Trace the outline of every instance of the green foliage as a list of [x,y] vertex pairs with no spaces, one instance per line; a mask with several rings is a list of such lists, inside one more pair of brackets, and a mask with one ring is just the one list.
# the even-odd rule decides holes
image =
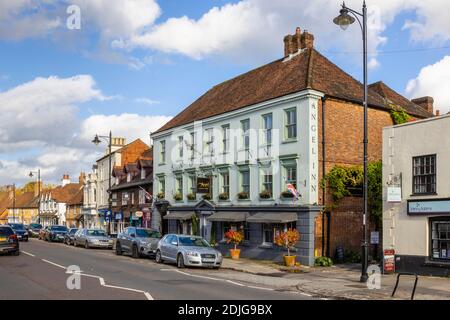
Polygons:
[[393,120],[396,125],[405,123],[409,121],[410,117],[410,116],[403,108],[392,105],[391,106],[392,110],[390,112]]
[[[333,199],[335,203],[347,196],[351,195],[349,188],[362,187],[364,178],[362,166],[350,166],[352,167],[335,166],[325,177],[322,183],[322,187],[326,187],[326,183],[328,185],[332,192]],[[368,163],[368,203],[371,215],[376,223],[380,223],[382,215],[382,165],[381,161]]]
[[210,244],[213,246],[217,245],[216,244],[217,226],[217,223],[215,223],[213,222],[211,226],[211,233]]
[[325,257],[319,257],[315,259],[315,266],[324,267],[331,267],[333,264],[333,262],[331,258]]
[[345,250],[344,255],[344,262],[349,263],[360,263],[361,261],[361,254],[357,252],[348,250]]
[[194,215],[192,218],[192,231],[193,235],[198,235],[198,221],[196,216]]

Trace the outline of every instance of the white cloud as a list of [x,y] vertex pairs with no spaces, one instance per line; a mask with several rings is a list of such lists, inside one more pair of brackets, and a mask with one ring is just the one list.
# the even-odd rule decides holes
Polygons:
[[138,98],[134,99],[135,104],[136,103],[140,103],[142,104],[153,105],[158,104],[161,102],[147,98],[141,97],[143,98]]
[[415,98],[425,96],[432,96],[435,101],[435,109],[440,110],[441,113],[445,113],[450,112],[450,56],[445,56],[443,59],[434,64],[423,67],[416,78],[409,81],[406,88],[407,95],[411,98]]
[[172,118],[167,116],[143,116],[136,114],[123,113],[119,115],[93,115],[84,120],[81,126],[80,138],[84,140],[91,140],[96,134],[105,135],[112,129],[113,136],[126,138],[128,142],[139,138],[148,144],[149,142],[149,133],[157,130]]

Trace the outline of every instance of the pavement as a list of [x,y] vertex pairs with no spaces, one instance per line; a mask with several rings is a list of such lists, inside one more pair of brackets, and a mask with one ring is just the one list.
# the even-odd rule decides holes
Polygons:
[[[352,264],[337,265],[330,267],[312,267],[300,266],[288,268],[272,261],[265,261],[245,259],[234,260],[225,258],[222,269],[235,271],[232,273],[223,272],[223,278],[237,280],[246,279],[257,284],[269,286],[274,288],[283,289],[295,287],[298,291],[315,298],[363,300],[410,300],[415,278],[410,276],[402,276],[394,298],[391,297],[398,275],[381,275],[380,289],[369,289],[366,284],[360,282],[360,264]],[[450,278],[432,277],[419,276],[417,288],[415,293],[414,300],[450,300]],[[240,275],[234,272],[241,271]]]
[[[309,300],[313,298],[294,290],[280,290],[261,284],[256,284],[245,279],[237,281],[221,277],[222,273],[241,275],[240,271],[225,270],[195,269],[191,268],[179,269],[170,264],[158,264],[150,259],[136,259],[126,256],[116,256],[112,250],[92,249],[77,248],[58,243],[50,243],[35,239],[29,241],[20,243],[21,252],[20,256],[0,256],[0,300],[19,299],[40,299],[44,300],[62,299],[115,300],[138,299],[155,300],[244,300],[252,299],[259,300]],[[70,266],[78,266],[80,270],[79,275],[81,279],[81,289],[68,290],[67,279],[75,274],[67,273]]]

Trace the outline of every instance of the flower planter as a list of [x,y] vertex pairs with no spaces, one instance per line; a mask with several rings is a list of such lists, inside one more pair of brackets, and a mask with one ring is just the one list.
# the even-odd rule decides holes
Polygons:
[[284,256],[284,262],[287,267],[294,267],[296,263],[296,256]]
[[236,260],[238,260],[240,258],[240,254],[241,250],[239,249],[229,249],[230,253],[231,259]]

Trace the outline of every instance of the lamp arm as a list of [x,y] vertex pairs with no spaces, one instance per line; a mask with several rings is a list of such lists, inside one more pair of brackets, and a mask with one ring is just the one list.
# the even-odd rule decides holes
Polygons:
[[358,16],[358,15],[362,16],[364,16],[355,11],[349,9],[349,12],[355,17],[359,24],[362,32],[364,35],[364,28],[362,23]]

